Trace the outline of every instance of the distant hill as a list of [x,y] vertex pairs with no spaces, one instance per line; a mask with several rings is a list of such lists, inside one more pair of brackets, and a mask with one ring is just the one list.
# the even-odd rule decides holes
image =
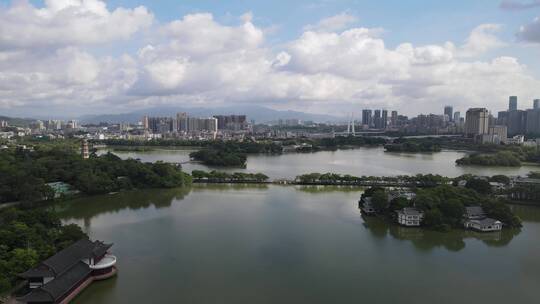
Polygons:
[[35,119],[23,118],[16,118],[4,116],[0,116],[0,121],[7,121],[10,126],[27,127],[33,122],[35,121]]
[[155,116],[174,116],[179,112],[185,112],[194,117],[209,117],[213,115],[245,114],[249,120],[254,120],[258,123],[273,121],[280,119],[298,119],[306,121],[325,122],[330,121],[332,122],[342,120],[342,118],[329,115],[315,114],[293,111],[283,111],[275,110],[260,106],[234,106],[211,108],[206,108],[198,107],[194,108],[166,107],[154,108],[135,111],[130,113],[118,114],[86,115],[78,118],[83,123],[97,123],[102,122],[115,123],[122,122],[135,123],[141,120],[144,115]]

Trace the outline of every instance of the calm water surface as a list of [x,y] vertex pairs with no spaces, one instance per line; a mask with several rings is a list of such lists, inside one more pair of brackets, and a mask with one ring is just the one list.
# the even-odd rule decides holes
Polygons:
[[514,207],[524,221],[523,231],[505,231],[501,233],[485,234],[457,231],[445,234],[390,225],[373,218],[362,219],[356,206],[361,190],[347,188],[264,186],[257,187],[196,185],[189,189],[139,191],[78,199],[54,206],[65,221],[80,224],[93,238],[114,242],[113,251],[118,257],[119,274],[117,278],[92,284],[75,302],[83,303],[361,303],[539,303],[540,269],[540,207]]
[[[315,153],[299,154],[294,153],[275,156],[269,155],[249,155],[246,169],[230,168],[212,168],[199,164],[185,164],[184,169],[189,172],[195,169],[204,170],[215,169],[223,171],[232,171],[261,172],[273,178],[292,178],[302,174],[316,172],[329,172],[359,176],[383,176],[425,174],[431,173],[454,177],[466,174],[484,175],[489,176],[498,174],[511,175],[524,175],[534,170],[540,170],[539,166],[524,166],[517,168],[496,167],[460,166],[455,166],[455,160],[465,156],[467,152],[451,151],[444,151],[437,153],[386,153],[382,147],[376,148],[362,148],[350,150],[324,151]],[[157,149],[152,151],[140,152],[130,152],[112,151],[123,158],[137,158],[147,162],[163,161],[170,162],[184,162],[189,160],[189,153],[194,150],[176,149]]]

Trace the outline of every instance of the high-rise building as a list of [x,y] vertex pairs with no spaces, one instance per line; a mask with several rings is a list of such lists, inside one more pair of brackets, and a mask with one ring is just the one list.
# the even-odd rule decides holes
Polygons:
[[381,110],[375,110],[374,113],[373,121],[374,127],[378,129],[382,128]]
[[507,124],[508,128],[508,134],[512,136],[520,134],[524,134],[526,132],[527,120],[527,112],[522,110],[513,110],[508,112]]
[[187,122],[188,117],[187,113],[183,112],[181,113],[177,113],[176,119],[177,121],[177,130],[180,132],[186,132],[188,131]]
[[466,112],[465,127],[465,135],[472,137],[484,134],[488,134],[489,120],[489,113],[487,109],[483,108],[471,108]]
[[398,112],[396,111],[392,111],[391,114],[391,124],[393,127],[397,126],[398,118]]
[[221,130],[231,130],[235,131],[244,130],[248,128],[247,120],[245,115],[218,115],[214,116],[218,121],[218,129]]
[[517,110],[517,103],[518,101],[517,96],[510,96],[509,99],[509,111],[513,111]]
[[507,135],[507,128],[506,126],[496,125],[494,126],[490,126],[489,129],[489,135],[493,135],[498,137],[499,142],[505,142],[508,136]]
[[508,125],[508,111],[502,111],[498,112],[497,124],[500,125]]
[[368,125],[366,126],[371,127],[373,123],[372,118],[372,110],[368,109],[364,109],[363,111],[362,109],[362,124],[364,125]]
[[451,106],[445,106],[444,109],[444,115],[447,115],[449,121],[452,121],[453,119],[453,107]]
[[388,111],[386,110],[382,110],[381,125],[381,129],[385,129],[388,125]]
[[172,133],[177,131],[177,127],[176,120],[172,118],[168,117],[148,117],[148,130],[155,134],[161,134]]
[[534,99],[533,102],[533,109],[540,109],[540,99]]
[[453,114],[453,122],[458,123],[460,122],[460,117],[461,119],[460,113],[461,112],[457,111]]
[[145,115],[143,118],[143,128],[146,130],[150,129],[149,128],[149,117]]
[[536,108],[534,109],[530,109],[526,111],[527,118],[526,119],[526,133],[530,134],[534,133],[536,134],[540,134],[540,108]]

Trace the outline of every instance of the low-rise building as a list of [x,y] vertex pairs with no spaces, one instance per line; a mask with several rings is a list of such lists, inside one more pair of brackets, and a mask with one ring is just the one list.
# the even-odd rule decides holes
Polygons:
[[481,219],[469,220],[465,222],[465,228],[469,229],[473,229],[478,231],[485,232],[499,231],[502,230],[502,222],[499,221],[491,218],[485,218]]
[[30,291],[25,295],[16,299],[20,302],[25,303],[68,303],[78,294],[94,281],[110,278],[116,274],[116,257],[108,252],[112,244],[108,244],[98,241],[93,242],[87,239],[82,239],[42,262],[38,266],[19,275],[23,279],[27,280],[27,289]]
[[415,208],[407,207],[409,208],[404,208],[400,210],[396,211],[397,215],[397,222],[401,225],[410,227],[419,226],[420,226],[421,223],[424,217],[424,212]]
[[486,214],[482,207],[478,206],[472,206],[468,207],[465,207],[465,211],[464,218],[467,220],[481,219],[486,217]]
[[362,197],[360,201],[359,202],[359,206],[361,210],[362,214],[368,215],[372,215],[376,213],[376,210],[373,205],[371,199],[371,197]]
[[390,192],[388,196],[389,201],[391,201],[397,198],[402,197],[408,200],[409,201],[413,200],[416,196],[416,192],[415,194],[414,192],[401,189],[396,190],[390,191]]
[[495,219],[489,218],[483,208],[479,206],[471,206],[465,208],[464,221],[464,227],[467,229],[471,229],[483,232],[499,231],[502,230],[502,222]]
[[496,182],[489,182],[490,185],[492,190],[495,192],[498,192],[506,189],[506,185],[504,183]]
[[79,193],[80,191],[73,189],[73,187],[69,184],[62,182],[53,182],[51,183],[47,183],[47,187],[48,185],[54,192],[54,198],[58,198],[63,197],[75,195]]
[[524,141],[524,136],[522,135],[517,135],[515,136],[506,140],[506,144],[519,145],[523,145]]

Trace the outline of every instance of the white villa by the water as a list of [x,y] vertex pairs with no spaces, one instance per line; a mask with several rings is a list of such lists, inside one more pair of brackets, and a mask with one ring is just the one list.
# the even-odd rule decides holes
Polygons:
[[404,208],[395,212],[397,212],[397,222],[401,225],[410,227],[419,226],[420,226],[421,223],[424,217],[424,212],[419,210],[415,208]]
[[477,231],[486,232],[500,231],[502,229],[503,223],[495,219],[488,218],[482,207],[478,206],[473,206],[471,207],[466,207],[466,211],[464,215],[465,220],[464,223],[464,227],[467,229],[472,229]]

